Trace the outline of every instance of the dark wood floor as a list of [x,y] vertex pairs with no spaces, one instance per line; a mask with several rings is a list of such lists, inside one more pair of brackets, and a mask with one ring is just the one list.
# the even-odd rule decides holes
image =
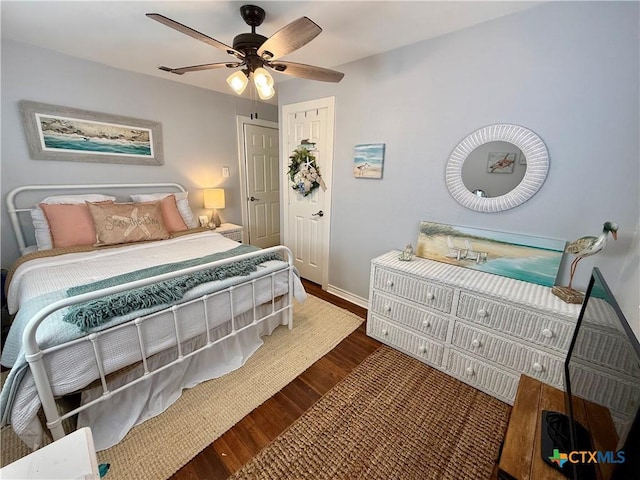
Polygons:
[[[225,479],[240,468],[265,446],[287,428],[324,394],[344,378],[370,354],[382,344],[367,336],[364,323],[330,352],[315,363],[270,399],[245,417],[237,424],[194,458],[173,476],[171,480],[212,480]],[[305,288],[309,294],[319,297],[366,319],[366,310],[325,292],[317,285],[303,280]]]

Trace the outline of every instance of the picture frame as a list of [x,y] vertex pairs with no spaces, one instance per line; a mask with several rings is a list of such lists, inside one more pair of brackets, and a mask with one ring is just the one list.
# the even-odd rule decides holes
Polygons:
[[29,101],[21,99],[19,106],[28,147],[31,158],[35,160],[90,162],[147,165],[164,165],[161,123],[153,121]]
[[209,224],[209,217],[206,215],[199,215],[198,217],[200,226],[203,227],[203,228],[208,226]]
[[514,152],[491,152],[488,154],[487,171],[489,173],[512,173],[514,169],[514,165],[517,159],[516,156],[518,155]]
[[385,143],[376,143],[374,144],[363,144],[355,145],[354,152],[354,157],[353,176],[356,178],[381,179],[383,174],[383,170],[385,151]]
[[443,224],[429,221],[421,221],[415,256],[462,267],[551,287],[555,285],[566,244],[566,240],[483,229],[458,225]]

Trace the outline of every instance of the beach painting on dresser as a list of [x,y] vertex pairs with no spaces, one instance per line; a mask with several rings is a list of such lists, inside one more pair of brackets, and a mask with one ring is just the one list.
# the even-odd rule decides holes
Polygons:
[[416,255],[420,257],[538,284],[551,287],[555,284],[556,279],[567,241],[562,240],[539,237],[423,221],[420,225],[420,231],[417,243]]

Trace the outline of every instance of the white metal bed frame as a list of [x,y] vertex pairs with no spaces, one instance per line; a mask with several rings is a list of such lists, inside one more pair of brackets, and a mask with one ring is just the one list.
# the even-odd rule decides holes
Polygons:
[[[27,359],[46,419],[46,425],[55,441],[66,435],[62,422],[88,408],[169,368],[242,332],[276,315],[283,314],[282,324],[287,324],[290,330],[293,326],[293,287],[294,277],[293,257],[291,252],[286,246],[277,246],[229,258],[83,294],[58,301],[40,310],[29,322],[22,337]],[[45,318],[59,309],[130,289],[148,285],[198,271],[223,265],[267,253],[280,253],[286,262],[285,266],[264,276],[251,279],[212,293],[118,325],[42,351],[36,340],[36,331]],[[58,411],[43,359],[45,355],[73,344],[87,341],[91,342],[103,392],[102,396],[61,415]],[[111,391],[108,387],[99,342],[102,335],[133,324],[136,328],[144,372],[142,376]],[[142,332],[144,321],[169,311],[173,314],[175,342],[170,348],[177,347],[177,359],[150,371],[147,361],[151,357],[146,354]],[[18,217],[19,213],[30,212],[30,208],[15,208],[15,198],[19,193],[34,190],[89,190],[99,192],[103,189],[156,188],[174,188],[180,191],[186,190],[178,183],[142,183],[138,184],[35,185],[16,188],[7,194],[7,207],[21,251],[27,247]],[[184,355],[182,351],[178,317],[179,311],[196,302],[203,302],[204,313],[203,330],[206,334],[206,344]],[[215,340],[211,339],[210,317],[206,307],[208,299],[218,295],[229,295],[231,332]],[[251,285],[252,299],[252,322],[238,328],[234,304],[234,291],[245,285]],[[257,315],[255,283],[270,276],[271,292],[271,307],[266,314]],[[283,306],[276,306],[275,276],[288,271],[288,288]]]

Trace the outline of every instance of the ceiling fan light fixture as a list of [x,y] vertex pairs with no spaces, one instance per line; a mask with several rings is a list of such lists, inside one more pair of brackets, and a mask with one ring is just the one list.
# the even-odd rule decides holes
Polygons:
[[255,69],[253,73],[253,79],[256,86],[259,90],[265,87],[273,87],[274,81],[272,77],[266,69],[260,67]]
[[272,98],[275,94],[275,90],[273,86],[267,85],[265,86],[257,87],[258,96],[263,100],[268,100]]
[[[240,33],[234,37],[232,47],[176,21],[157,13],[146,13],[148,17],[181,33],[219,49],[234,57],[234,62],[221,62],[188,66],[179,68],[159,67],[164,71],[179,75],[184,73],[223,68],[244,68],[228,77],[226,81],[236,94],[242,95],[251,80],[261,100],[272,99],[275,94],[275,81],[265,67],[299,78],[331,82],[338,82],[344,77],[343,73],[316,66],[289,62],[283,62],[278,59],[297,50],[311,41],[323,30],[307,17],[301,17],[289,23],[268,38],[255,32],[256,28],[262,24],[266,14],[262,8],[254,5],[244,5],[239,9],[244,22],[251,27],[251,33]],[[276,59],[279,63],[271,63]]]
[[241,70],[239,70],[230,75],[227,79],[227,82],[232,89],[239,95],[243,93],[247,86],[249,82],[249,80],[245,73]]

